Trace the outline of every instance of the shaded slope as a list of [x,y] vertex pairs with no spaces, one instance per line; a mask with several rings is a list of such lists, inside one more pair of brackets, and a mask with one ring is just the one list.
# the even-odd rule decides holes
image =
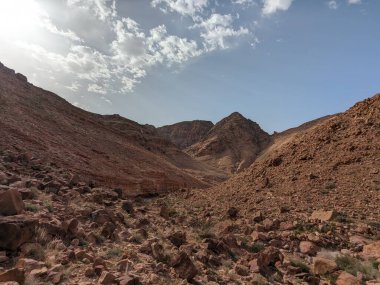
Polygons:
[[[157,136],[150,126],[142,126],[132,121],[116,116],[103,116],[90,113],[75,107],[56,95],[27,83],[26,78],[21,75],[15,75],[14,71],[0,65],[0,149],[14,149],[42,159],[53,162],[71,170],[89,179],[94,179],[112,186],[121,186],[131,193],[163,191],[175,189],[182,187],[203,187],[207,184],[181,170],[182,164],[194,171],[207,172],[205,167],[177,149],[174,145]],[[181,157],[175,158],[176,152]],[[172,154],[166,157],[165,152]]]
[[184,149],[198,142],[206,136],[210,129],[215,125],[210,121],[195,120],[193,121],[187,121],[181,122],[171,125],[169,125],[157,128],[158,133],[163,137],[173,142],[177,146],[181,149]]

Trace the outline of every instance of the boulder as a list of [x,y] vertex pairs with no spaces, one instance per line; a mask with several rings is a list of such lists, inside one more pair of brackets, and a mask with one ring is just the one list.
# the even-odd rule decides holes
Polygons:
[[116,278],[112,273],[105,271],[103,271],[98,281],[99,284],[106,285],[113,284]]
[[282,261],[283,260],[283,256],[281,252],[277,248],[270,246],[266,248],[258,255],[257,262],[257,264],[259,268],[260,273],[265,276],[266,275],[270,272],[271,272],[274,267],[276,262],[278,261]]
[[134,213],[134,209],[133,204],[129,201],[124,201],[122,204],[122,209],[128,213],[128,214],[132,214]]
[[180,277],[184,279],[189,280],[193,279],[198,273],[197,269],[189,257],[185,252],[181,251],[179,255],[173,260],[173,264],[172,266]]
[[363,253],[362,253],[365,258],[370,258],[379,259],[380,257],[380,241],[376,241],[376,242],[366,245],[363,248]]
[[309,241],[301,241],[299,247],[301,253],[309,255],[313,255],[317,253],[318,248],[313,242]]
[[38,225],[38,220],[22,215],[16,215],[18,216],[0,217],[0,248],[9,250],[13,251],[17,249],[21,245],[24,243],[32,240],[34,236],[36,226]]
[[25,275],[24,270],[17,268],[13,268],[11,269],[6,271],[0,274],[0,282],[16,282],[20,284],[21,285],[23,285],[25,281]]
[[169,235],[168,238],[176,247],[180,247],[182,245],[186,243],[186,233],[184,232],[178,231]]
[[7,216],[21,214],[24,210],[25,206],[22,200],[22,197],[18,190],[14,188],[10,188],[10,189],[0,193],[0,215],[3,215]]
[[327,211],[321,210],[315,210],[317,211],[313,211],[312,215],[310,217],[311,220],[328,221],[332,220],[336,214],[336,212],[332,210]]
[[312,270],[314,274],[318,274],[321,275],[335,271],[337,269],[337,265],[335,261],[328,259],[320,257],[316,257],[314,258],[313,259],[313,263]]
[[337,282],[336,280],[336,285],[360,285],[361,283],[359,279],[347,272],[343,271],[338,277]]

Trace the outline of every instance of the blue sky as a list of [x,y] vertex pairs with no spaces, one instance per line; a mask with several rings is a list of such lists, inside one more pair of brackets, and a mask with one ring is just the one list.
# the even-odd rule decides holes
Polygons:
[[374,0],[154,0],[1,0],[0,5],[0,61],[26,75],[32,83],[55,92],[77,106],[93,112],[108,114],[118,113],[133,120],[158,126],[185,120],[202,119],[216,121],[236,111],[257,122],[268,132],[280,131],[324,115],[344,111],[356,102],[380,92],[379,68],[380,64],[380,1]]

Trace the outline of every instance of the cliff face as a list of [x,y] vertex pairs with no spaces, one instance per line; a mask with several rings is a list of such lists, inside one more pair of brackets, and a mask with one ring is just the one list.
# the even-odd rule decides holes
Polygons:
[[193,120],[195,121],[187,121],[174,124],[157,128],[158,133],[163,137],[171,141],[178,147],[181,149],[184,149],[198,142],[203,139],[214,125],[211,121]]

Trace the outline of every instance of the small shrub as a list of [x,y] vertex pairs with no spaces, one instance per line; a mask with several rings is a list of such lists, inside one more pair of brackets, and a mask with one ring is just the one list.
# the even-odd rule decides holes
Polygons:
[[33,212],[35,213],[39,211],[39,207],[37,205],[31,204],[27,204],[29,205],[26,205],[25,209],[27,210],[25,211]]
[[110,259],[114,257],[119,257],[123,254],[123,250],[119,248],[115,247],[110,249],[106,252],[105,257],[109,259]]
[[338,268],[356,276],[357,276],[358,271],[362,273],[365,280],[375,279],[379,277],[380,277],[380,273],[375,266],[377,264],[376,263],[369,261],[362,261],[353,257],[346,255],[341,255],[336,258],[336,261]]
[[43,202],[43,206],[50,212],[54,211],[53,210],[52,204],[51,201],[47,200],[46,200],[44,201]]
[[262,251],[265,247],[264,243],[263,243],[259,241],[258,241],[254,243],[251,248],[251,252],[256,253],[258,253]]
[[301,260],[291,259],[290,262],[293,267],[301,268],[302,272],[309,273],[310,271],[310,270],[309,266],[302,261]]

